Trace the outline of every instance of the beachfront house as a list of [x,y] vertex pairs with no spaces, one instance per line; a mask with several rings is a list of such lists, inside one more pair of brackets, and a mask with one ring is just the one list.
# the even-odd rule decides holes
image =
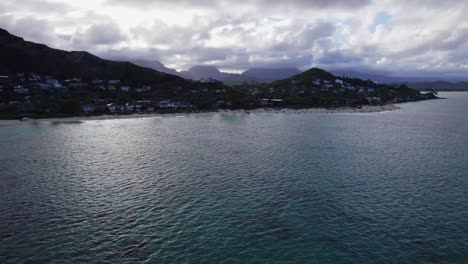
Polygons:
[[82,109],[85,114],[93,113],[96,109],[96,107],[95,106],[90,104],[85,104],[87,105],[83,105]]
[[175,102],[167,100],[163,101],[160,101],[159,106],[160,109],[170,109],[174,110],[184,108],[188,108],[191,106],[187,103],[181,102]]
[[107,108],[110,113],[114,113],[123,112],[125,109],[125,107],[121,105],[113,103],[111,103],[107,105]]

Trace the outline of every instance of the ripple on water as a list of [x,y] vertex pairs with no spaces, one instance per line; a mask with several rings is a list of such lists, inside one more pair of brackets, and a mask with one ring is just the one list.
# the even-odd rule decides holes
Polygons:
[[465,264],[468,257],[468,212],[466,194],[468,188],[466,148],[468,144],[466,113],[468,101],[439,101],[403,106],[403,110],[382,115],[289,115],[285,114],[213,116],[208,115],[161,119],[121,120],[75,124],[41,124],[33,126],[0,127],[0,263],[227,263],[406,263],[415,264],[436,263]]

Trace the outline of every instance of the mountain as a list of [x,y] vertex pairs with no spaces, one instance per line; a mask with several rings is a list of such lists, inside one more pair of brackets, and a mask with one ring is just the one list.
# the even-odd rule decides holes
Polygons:
[[173,75],[179,75],[179,72],[174,69],[168,68],[160,62],[156,60],[131,60],[132,63],[139,66],[153,69],[157,71]]
[[451,83],[462,82],[462,83],[467,79],[462,77],[443,77],[435,75],[433,76],[398,76],[381,74],[371,73],[367,73],[359,72],[349,69],[333,69],[329,71],[338,76],[343,76],[351,78],[358,78],[366,80],[369,80],[380,83],[407,83],[405,84],[414,83],[418,83],[425,84],[434,83],[434,85],[438,85],[438,83],[443,82],[447,84]]
[[187,79],[199,80],[203,78],[211,78],[223,81],[234,82],[243,82],[250,81],[265,82],[269,82],[286,78],[302,72],[297,69],[293,68],[252,68],[247,70],[241,74],[236,74],[221,72],[218,68],[211,66],[203,66],[193,66],[186,71],[180,72],[180,76],[181,76]]
[[141,84],[156,83],[176,81],[183,81],[180,77],[159,72],[152,69],[141,67],[128,62],[118,62],[101,59],[87,52],[75,51],[69,52],[61,50],[50,48],[45,45],[33,43],[11,34],[5,30],[0,29],[0,72],[10,73],[21,72],[34,72],[43,75],[52,75],[55,77],[63,79],[77,77],[88,79],[116,79],[133,84]]
[[351,70],[331,70],[332,73],[338,76],[345,76],[351,78],[357,78],[365,80],[369,80],[380,83],[401,83],[406,81],[408,80],[400,77],[397,77],[378,74],[372,74],[359,72]]
[[223,80],[227,77],[224,72],[223,74],[218,68],[211,66],[207,66],[197,65],[199,66],[194,66],[190,67],[187,71],[184,71],[180,72],[180,75],[187,79],[199,80],[205,78],[211,78],[219,80]]
[[284,79],[301,73],[301,71],[295,68],[251,68],[241,74],[241,76],[248,80],[255,80],[261,82],[272,82],[272,81]]
[[288,78],[276,81],[271,84],[278,85],[283,85],[288,84],[292,81],[297,81],[302,83],[306,83],[310,84],[311,83],[317,79],[330,81],[334,81],[338,78],[337,77],[330,73],[322,69],[317,68],[313,68],[306,71],[292,76]]

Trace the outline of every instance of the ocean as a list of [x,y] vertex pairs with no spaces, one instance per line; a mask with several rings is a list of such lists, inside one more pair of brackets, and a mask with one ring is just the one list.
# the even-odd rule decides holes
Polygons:
[[447,99],[401,104],[401,110],[381,113],[341,114],[220,114],[157,118],[92,121],[68,124],[57,123],[0,127],[0,263],[129,263],[339,263],[409,263],[468,263],[468,92],[439,93]]

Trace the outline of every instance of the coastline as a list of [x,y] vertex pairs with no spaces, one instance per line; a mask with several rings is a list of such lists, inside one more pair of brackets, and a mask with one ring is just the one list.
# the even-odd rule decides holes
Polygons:
[[174,117],[178,117],[192,115],[211,115],[216,114],[229,115],[252,114],[329,114],[352,113],[376,113],[392,111],[401,109],[400,107],[394,104],[387,104],[380,106],[371,106],[367,105],[360,108],[352,107],[346,107],[330,109],[326,108],[315,108],[299,109],[283,108],[279,109],[267,108],[261,108],[250,110],[245,110],[241,109],[235,110],[227,110],[193,113],[145,114],[119,115],[112,115],[90,116],[88,117],[84,116],[61,118],[29,119],[25,120],[0,120],[0,126],[32,125],[48,123],[55,124],[77,124],[88,121],[119,120],[131,119],[152,118]]

